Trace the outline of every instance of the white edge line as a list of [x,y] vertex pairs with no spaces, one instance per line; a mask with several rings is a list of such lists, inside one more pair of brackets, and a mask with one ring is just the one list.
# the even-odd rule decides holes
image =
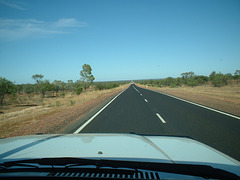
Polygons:
[[212,111],[217,112],[224,115],[234,118],[239,119],[240,121],[240,117],[226,113],[219,110],[214,109],[206,106],[195,103],[187,100],[183,99],[167,94],[161,92],[148,89],[145,90],[148,90],[158,93],[174,98],[188,103],[204,108]]
[[158,117],[162,122],[162,123],[166,123],[166,122],[157,112],[156,114]]
[[88,120],[78,129],[72,134],[77,134],[91,122],[95,117],[99,114],[110,104],[120,95],[130,87],[130,85],[128,88],[121,92],[116,96],[109,102],[101,109]]

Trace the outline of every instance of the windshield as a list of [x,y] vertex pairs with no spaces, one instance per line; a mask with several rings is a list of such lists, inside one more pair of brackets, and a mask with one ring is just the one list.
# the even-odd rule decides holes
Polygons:
[[[185,162],[238,164],[240,160],[240,60],[240,2],[236,0],[204,0],[200,1],[180,0],[131,0],[127,1],[115,0],[58,0],[43,0],[39,1],[21,0],[0,0],[0,136],[4,141],[10,137],[38,135],[11,142],[0,154],[0,158],[23,157],[22,149],[32,158],[54,157],[77,157],[78,150],[65,152],[63,148],[73,147],[86,148],[79,156],[91,157],[92,156],[151,159],[161,159],[168,162]],[[45,144],[50,145],[46,152],[39,149]],[[66,147],[58,146],[64,139],[67,143]],[[75,139],[77,135],[81,135],[81,142]],[[93,151],[96,145],[98,149],[96,156]],[[30,149],[37,153],[31,155]],[[98,138],[91,136],[101,134]]]

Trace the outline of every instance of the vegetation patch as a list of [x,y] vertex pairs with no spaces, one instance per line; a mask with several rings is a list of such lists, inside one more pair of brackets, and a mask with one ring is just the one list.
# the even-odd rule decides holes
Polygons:
[[214,71],[208,76],[199,75],[195,75],[194,72],[186,72],[181,74],[181,77],[174,78],[170,77],[164,79],[160,79],[154,80],[152,79],[148,80],[144,80],[134,81],[143,85],[149,85],[155,87],[170,87],[172,88],[184,86],[193,87],[204,85],[209,85],[215,87],[221,87],[226,85],[239,84],[240,84],[240,70],[236,70],[236,71],[233,76],[231,73],[223,74],[219,72],[218,74]]
[[231,73],[224,74],[213,71],[209,76],[195,75],[194,72],[190,72],[182,73],[181,77],[175,78],[169,77],[164,79],[154,80],[145,80],[137,81],[138,85],[142,87],[147,88],[158,91],[178,97],[188,100],[210,107],[226,112],[240,116],[240,70],[236,70],[233,76]]
[[[54,133],[59,132],[73,122],[80,119],[85,114],[97,107],[97,105],[101,103],[110,97],[121,91],[128,86],[127,82],[101,82],[95,83],[93,82],[95,78],[92,74],[92,69],[90,65],[84,64],[80,73],[80,79],[75,82],[71,80],[65,82],[58,80],[53,81],[52,84],[49,80],[43,79],[45,75],[39,74],[34,74],[31,78],[35,80],[35,84],[19,84],[17,85],[7,79],[0,77],[0,137],[7,137],[33,134],[40,133]],[[104,84],[104,88],[99,88],[99,84]]]
[[[0,125],[1,129],[0,134],[0,138],[7,137],[26,135],[41,133],[60,133],[66,128],[73,123],[77,121],[83,117],[88,113],[96,108],[96,107],[107,99],[114,96],[118,93],[122,91],[130,85],[126,84],[121,86],[117,88],[99,91],[88,90],[84,92],[80,96],[72,93],[73,92],[66,92],[65,97],[45,98],[43,100],[38,106],[20,106],[16,107],[12,106],[4,106],[4,113],[0,114]],[[14,110],[14,108],[18,108]]]

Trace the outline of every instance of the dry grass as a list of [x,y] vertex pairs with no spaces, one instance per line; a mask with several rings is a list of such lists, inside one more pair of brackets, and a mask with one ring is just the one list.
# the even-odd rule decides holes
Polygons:
[[[161,88],[153,87],[147,87],[147,88],[159,91],[168,94],[176,96],[185,99],[217,109],[233,114],[240,116],[240,84],[235,84],[237,85],[219,87],[205,86],[199,86],[191,88],[192,87],[181,87],[175,88],[165,87]],[[140,85],[139,86],[146,88],[146,86]]]
[[[130,85],[126,85],[114,89],[99,91],[88,91],[78,96],[70,93],[66,93],[65,97],[45,98],[42,102],[40,97],[36,96],[33,97],[29,100],[28,105],[24,104],[15,106],[10,106],[0,110],[4,112],[4,114],[0,114],[0,137],[7,137],[40,133],[59,133],[72,123],[77,121],[87,113],[92,110],[103,101],[110,97],[115,95]],[[208,86],[200,86],[192,88],[188,87],[171,88],[167,87],[162,88],[148,87],[150,89],[156,90],[195,102],[227,112],[240,116],[240,86],[227,86],[219,88]],[[35,103],[38,106],[30,106]],[[145,88],[147,86],[138,85]]]
[[[111,96],[112,96],[129,86],[130,85],[125,85],[120,87],[108,90],[96,91],[88,91],[83,93],[78,96],[74,94],[70,93],[66,93],[65,97],[45,98],[41,101],[35,106],[11,106],[2,110],[4,113],[0,115],[0,137],[6,137],[23,135],[32,134],[38,133],[38,131],[44,132],[48,132],[55,133],[48,130],[54,127],[50,126],[59,126],[59,129],[61,124],[69,124],[73,120],[73,115],[75,120],[80,118],[76,116],[82,116],[89,111]],[[60,114],[64,112],[66,117],[65,120],[63,115]],[[58,115],[56,117],[48,118],[56,114]],[[67,123],[63,122],[65,121],[70,121]],[[35,98],[38,99],[37,95]],[[73,112],[78,111],[80,112]],[[41,127],[41,129],[38,128]]]

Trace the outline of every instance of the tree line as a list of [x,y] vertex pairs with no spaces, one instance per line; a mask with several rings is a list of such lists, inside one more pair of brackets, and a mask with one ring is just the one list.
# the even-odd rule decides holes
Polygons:
[[200,85],[204,85],[208,84],[213,86],[215,87],[219,87],[233,83],[235,81],[236,83],[240,83],[240,70],[236,70],[233,76],[231,73],[224,74],[220,73],[216,73],[216,71],[214,71],[208,76],[199,75],[195,75],[193,71],[181,73],[181,77],[174,78],[172,77],[168,77],[164,79],[152,80],[154,79],[148,80],[144,80],[136,81],[139,83],[145,85],[149,85],[159,87],[164,87],[168,86],[173,88],[183,86],[183,85],[193,87]]
[[37,94],[41,95],[42,99],[46,97],[46,93],[50,93],[52,97],[55,96],[65,96],[65,92],[72,92],[76,94],[76,95],[80,95],[83,91],[85,91],[89,88],[97,90],[109,89],[117,87],[123,83],[117,82],[102,82],[94,83],[95,78],[92,73],[92,69],[90,65],[86,64],[84,64],[81,71],[80,72],[80,79],[74,82],[73,80],[69,80],[66,82],[64,82],[60,80],[56,80],[51,83],[49,80],[44,79],[44,75],[40,74],[36,74],[32,75],[32,79],[36,82],[33,84],[19,84],[17,85],[3,77],[0,77],[0,103],[1,107],[4,103],[4,100],[7,95],[10,95],[17,96],[17,94],[27,94],[30,98],[30,95]]
[[[73,92],[78,95],[90,88],[94,90],[101,90],[114,88],[118,87],[122,84],[128,83],[128,81],[116,82],[92,82],[96,79],[92,74],[92,69],[90,65],[84,64],[80,73],[81,78],[74,82],[71,80],[64,82],[60,80],[56,80],[51,83],[49,80],[43,79],[44,75],[40,74],[36,74],[32,75],[32,79],[36,80],[34,84],[24,84],[16,85],[12,82],[6,79],[7,78],[0,77],[0,103],[1,107],[4,103],[4,100],[7,95],[11,95],[15,96],[18,94],[27,94],[30,98],[30,95],[35,94],[40,94],[42,98],[46,97],[46,93],[52,93],[51,97],[52,96],[65,96],[65,92]],[[213,72],[208,76],[199,75],[195,75],[193,71],[182,73],[180,77],[175,78],[169,77],[164,79],[152,80],[142,80],[134,81],[144,85],[148,85],[160,87],[168,86],[173,88],[185,85],[186,86],[194,87],[195,86],[208,84],[216,87],[220,87],[229,84],[233,82],[240,83],[240,70],[236,70],[236,71],[233,75],[230,73],[225,74]]]

